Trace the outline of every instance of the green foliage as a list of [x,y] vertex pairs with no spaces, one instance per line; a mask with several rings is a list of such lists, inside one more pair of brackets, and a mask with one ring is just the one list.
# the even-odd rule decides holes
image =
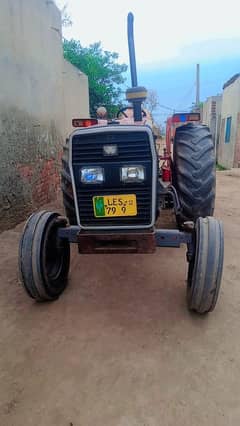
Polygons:
[[222,171],[227,170],[225,167],[218,163],[216,165],[216,170],[218,171]]
[[114,52],[104,51],[101,46],[100,42],[92,44],[88,47],[83,47],[80,42],[72,39],[72,40],[63,40],[64,57],[88,76],[89,82],[90,112],[93,117],[96,113],[96,109],[100,106],[103,106],[107,108],[108,114],[109,117],[113,117],[121,106],[122,91],[121,86],[125,81],[123,74],[127,69],[127,65],[117,63],[118,54]]

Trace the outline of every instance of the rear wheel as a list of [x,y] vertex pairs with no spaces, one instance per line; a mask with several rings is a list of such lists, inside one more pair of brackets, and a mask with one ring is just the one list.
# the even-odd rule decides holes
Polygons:
[[189,264],[187,290],[187,303],[189,309],[202,314],[212,311],[215,307],[218,298],[222,275],[224,252],[224,247],[223,228],[222,223],[212,217],[207,217],[205,218],[199,218],[196,223],[195,240],[195,255]]
[[177,222],[181,227],[185,221],[196,221],[198,217],[212,216],[214,211],[216,178],[215,175],[215,164],[214,147],[211,135],[207,127],[199,124],[197,125],[191,123],[177,128],[173,148],[173,184],[177,191],[181,207],[181,211],[177,217]]
[[25,289],[29,296],[38,301],[54,300],[63,292],[67,284],[67,280],[70,262],[70,246],[67,240],[58,241],[57,234],[58,228],[66,226],[67,220],[54,212],[41,211],[37,213],[32,214],[26,223],[20,242],[19,249],[19,268],[21,281]]

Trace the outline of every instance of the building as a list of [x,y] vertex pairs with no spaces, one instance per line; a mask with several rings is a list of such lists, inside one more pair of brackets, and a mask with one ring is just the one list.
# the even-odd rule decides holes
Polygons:
[[218,156],[218,149],[220,132],[221,114],[222,99],[222,95],[218,95],[216,96],[212,96],[207,98],[202,107],[202,123],[208,126],[212,135],[214,143],[216,155],[216,159]]
[[225,83],[223,87],[221,118],[220,139],[219,145],[218,160],[219,164],[227,168],[240,167],[240,73],[238,73]]
[[56,197],[56,193],[60,186],[59,177],[60,162],[62,147],[67,136],[73,129],[71,123],[73,118],[89,117],[88,77],[63,59],[61,14],[53,1],[37,0],[0,0],[1,7],[0,18],[0,79],[1,83],[0,98],[0,230],[10,227],[24,219],[32,211]]

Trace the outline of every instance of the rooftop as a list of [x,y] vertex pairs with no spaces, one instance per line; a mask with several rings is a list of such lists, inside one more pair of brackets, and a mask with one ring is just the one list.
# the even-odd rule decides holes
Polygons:
[[240,77],[240,73],[238,73],[236,74],[227,81],[223,86],[223,90],[232,84]]

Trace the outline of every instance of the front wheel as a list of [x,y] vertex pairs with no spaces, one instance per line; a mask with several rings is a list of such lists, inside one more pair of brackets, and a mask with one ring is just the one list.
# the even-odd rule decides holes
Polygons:
[[189,309],[198,313],[203,314],[210,312],[215,308],[218,298],[222,275],[224,252],[224,246],[223,227],[221,222],[212,217],[208,217],[204,218],[199,218],[196,223],[195,234],[195,253],[189,264],[187,288],[187,303]]
[[64,290],[67,284],[67,280],[70,262],[70,246],[67,240],[58,240],[57,232],[59,227],[65,227],[68,221],[55,212],[42,211],[37,213],[32,214],[26,223],[20,242],[19,249],[19,268],[21,281],[25,290],[30,297],[38,301],[45,301],[57,299]]

